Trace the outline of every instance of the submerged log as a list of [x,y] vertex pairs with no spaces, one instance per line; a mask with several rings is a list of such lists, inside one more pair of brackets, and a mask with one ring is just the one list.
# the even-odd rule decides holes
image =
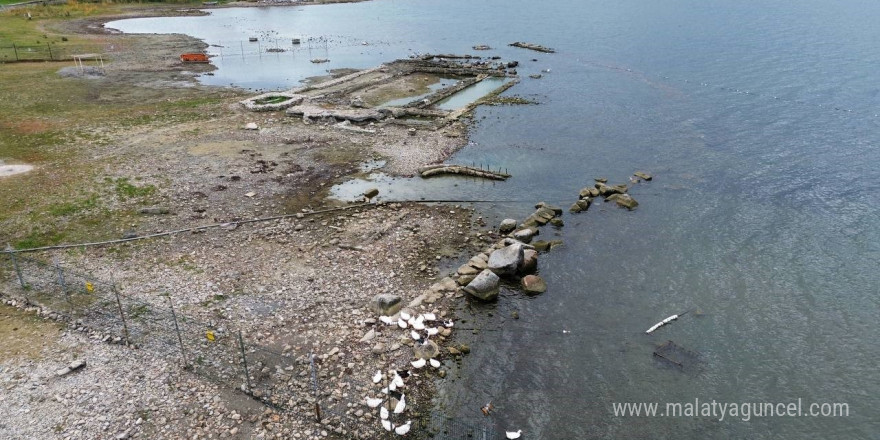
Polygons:
[[505,180],[511,176],[505,173],[459,165],[453,165],[442,164],[438,165],[430,165],[419,168],[420,175],[424,178],[445,174],[454,174],[485,178],[495,180]]

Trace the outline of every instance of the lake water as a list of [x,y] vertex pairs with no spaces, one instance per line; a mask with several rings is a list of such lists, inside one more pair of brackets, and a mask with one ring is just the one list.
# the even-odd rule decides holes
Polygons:
[[[417,52],[472,53],[471,46],[485,43],[496,49],[478,54],[519,60],[522,82],[507,92],[539,101],[541,105],[479,108],[469,144],[449,161],[505,167],[514,177],[502,184],[448,179],[385,182],[397,197],[551,201],[566,208],[599,175],[621,184],[637,169],[656,176],[629,191],[641,204],[633,213],[599,203],[584,214],[565,214],[563,229],[544,228],[541,236],[564,239],[565,245],[541,256],[540,271],[550,289],[532,299],[506,289],[497,304],[464,306],[462,327],[479,326],[482,331],[458,333],[474,349],[440,391],[439,404],[455,417],[504,429],[523,429],[523,439],[639,438],[868,439],[880,436],[880,345],[876,342],[880,309],[880,110],[880,3],[869,1],[615,1],[379,0],[367,3],[305,7],[212,10],[211,16],[129,20],[108,25],[129,32],[185,32],[222,47],[212,47],[218,71],[204,82],[259,88],[287,88],[331,68],[364,68]],[[850,417],[725,417],[614,417],[612,402],[662,402],[702,402],[789,402],[846,402]],[[652,357],[655,346],[668,340],[699,354],[700,365],[683,372]],[[532,211],[529,203],[512,202],[476,205],[494,223],[505,217],[523,218]],[[252,35],[283,42],[303,37],[302,48],[278,54],[257,54],[246,40]],[[512,41],[529,41],[556,48],[557,54],[544,54],[505,46]],[[650,335],[643,331],[667,315],[699,309]],[[478,409],[491,400],[497,411],[485,419]],[[312,65],[311,58],[330,58],[328,64]],[[550,68],[539,80],[526,77]]]

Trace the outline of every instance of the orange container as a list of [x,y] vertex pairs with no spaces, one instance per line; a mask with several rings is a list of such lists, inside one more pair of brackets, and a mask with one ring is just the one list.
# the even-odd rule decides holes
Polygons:
[[180,57],[181,61],[185,63],[209,63],[209,59],[206,54],[198,53],[187,53],[185,54],[181,54]]

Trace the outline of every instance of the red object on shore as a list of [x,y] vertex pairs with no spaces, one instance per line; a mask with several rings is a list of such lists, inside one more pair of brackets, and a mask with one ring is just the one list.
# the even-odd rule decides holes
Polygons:
[[181,61],[185,63],[209,63],[209,59],[206,54],[198,53],[187,53],[185,54],[181,54],[180,57]]

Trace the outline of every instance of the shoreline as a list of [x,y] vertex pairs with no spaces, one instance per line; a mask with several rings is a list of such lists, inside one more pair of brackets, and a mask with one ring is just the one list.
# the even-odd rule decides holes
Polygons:
[[[261,307],[289,304],[288,292],[308,292],[310,314],[282,317],[284,328],[300,321],[293,333],[313,334],[320,341],[314,349],[329,365],[359,365],[364,377],[350,377],[343,388],[327,387],[325,399],[335,402],[362,403],[362,398],[342,397],[349,386],[359,390],[358,395],[370,392],[367,373],[377,365],[404,369],[411,358],[401,337],[378,327],[366,317],[353,321],[343,316],[365,308],[375,292],[398,291],[410,307],[451,317],[462,296],[445,281],[437,266],[454,266],[461,258],[486,244],[480,240],[490,236],[473,217],[473,210],[447,204],[383,204],[345,216],[329,215],[316,220],[282,219],[258,226],[238,225],[238,219],[282,212],[308,212],[342,204],[328,200],[325,193],[332,183],[353,174],[361,161],[381,157],[392,160],[388,170],[398,175],[414,174],[422,161],[395,167],[388,149],[364,151],[364,145],[398,143],[412,149],[432,145],[433,161],[443,161],[466,144],[468,125],[462,123],[413,137],[405,127],[388,126],[378,140],[366,134],[329,132],[321,125],[307,125],[268,113],[249,113],[234,104],[248,93],[219,87],[194,85],[230,97],[220,98],[209,119],[152,123],[132,129],[112,129],[97,168],[106,176],[135,176],[133,188],[153,188],[150,195],[108,202],[110,210],[136,210],[134,233],[161,231],[211,218],[238,226],[213,232],[196,231],[171,239],[51,253],[51,257],[103,280],[112,279],[136,299],[152,304],[157,293],[169,289],[182,314],[210,322],[224,316],[254,338],[248,341],[302,356],[307,346],[269,334],[278,325],[252,314]],[[163,381],[186,383],[170,401],[148,391],[139,397],[153,414],[147,419],[107,398],[99,412],[116,415],[134,428],[112,422],[106,427],[82,419],[76,423],[78,433],[117,428],[119,435],[143,437],[220,433],[233,437],[259,432],[288,435],[298,431],[317,439],[327,434],[324,426],[308,421],[308,413],[246,410],[248,398],[230,397],[223,387],[205,385],[175,368],[173,359],[100,342],[104,337],[80,325],[84,334],[71,327],[45,348],[30,379],[47,386],[52,373],[74,350],[91,361],[76,381],[102,380],[122,388],[118,398],[133,397],[137,390],[159,390]],[[105,75],[95,81],[120,83],[130,90],[157,90],[149,93],[172,93],[192,67],[167,62],[167,55],[181,46],[202,46],[205,42],[185,35],[135,35],[98,33],[93,24],[121,18],[117,15],[65,22],[58,29],[126,40],[148,58],[110,63]],[[223,416],[203,425],[188,417],[176,418],[169,416],[196,402]],[[433,380],[414,385],[411,403],[420,409],[431,405]],[[161,374],[125,383],[132,360]],[[319,336],[308,317],[323,316],[337,324]],[[367,337],[371,328],[390,354],[370,354],[378,343],[357,342]],[[27,374],[34,364],[15,361],[2,374]],[[69,395],[67,384],[53,381],[54,394]],[[362,423],[370,422],[357,407],[346,408]],[[332,274],[322,270],[324,262],[340,259]],[[272,262],[283,261],[291,270],[285,277]],[[258,131],[241,130],[248,120],[259,125]],[[4,291],[15,292],[7,270]],[[33,179],[45,178],[50,170],[33,173]],[[254,249],[239,246],[240,234]],[[34,430],[16,435],[41,438]],[[334,288],[314,288],[322,280]],[[33,395],[16,387],[22,399]],[[456,357],[443,348],[445,361]],[[228,249],[229,256],[217,255],[218,249]],[[46,423],[59,417],[44,413]],[[223,394],[229,402],[215,400]]]

